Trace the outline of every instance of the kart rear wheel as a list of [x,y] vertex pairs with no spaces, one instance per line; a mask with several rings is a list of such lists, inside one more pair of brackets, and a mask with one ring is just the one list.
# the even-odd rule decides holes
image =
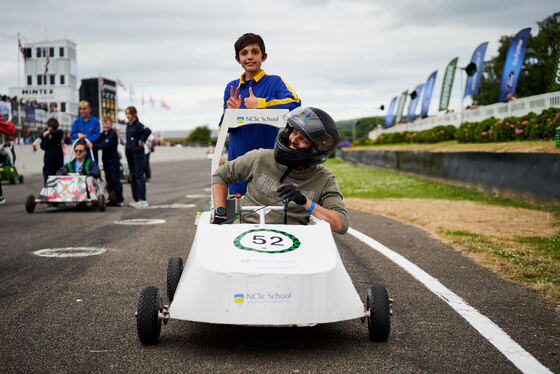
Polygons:
[[25,208],[28,214],[29,213],[33,213],[36,206],[36,202],[34,196],[32,195],[28,195],[26,199]]
[[139,300],[136,318],[137,318],[137,331],[140,342],[144,345],[153,345],[158,342],[161,330],[162,321],[159,317],[159,313],[163,310],[162,298],[160,290],[153,286],[147,286],[142,292]]
[[367,297],[367,309],[371,314],[367,318],[369,337],[370,340],[376,342],[383,342],[387,340],[390,332],[390,306],[386,288],[382,286],[373,286],[368,290]]
[[20,174],[19,179],[20,184],[23,184],[24,180],[24,178],[22,174],[21,176]]
[[10,177],[9,182],[11,184],[15,184],[15,177],[11,176],[13,177]]
[[173,257],[168,260],[167,275],[167,295],[170,302],[172,301],[179,281],[183,270],[183,260],[179,257]]
[[97,207],[100,212],[102,212],[106,210],[106,203],[107,203],[104,195],[102,193],[101,195],[97,202]]

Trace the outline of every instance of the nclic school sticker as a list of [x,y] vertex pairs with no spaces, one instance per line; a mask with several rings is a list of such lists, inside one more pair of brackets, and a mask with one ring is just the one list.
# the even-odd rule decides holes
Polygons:
[[238,248],[244,250],[254,251],[262,253],[283,253],[292,251],[298,248],[301,243],[299,239],[292,235],[281,230],[269,229],[253,229],[245,232],[236,237],[233,244]]

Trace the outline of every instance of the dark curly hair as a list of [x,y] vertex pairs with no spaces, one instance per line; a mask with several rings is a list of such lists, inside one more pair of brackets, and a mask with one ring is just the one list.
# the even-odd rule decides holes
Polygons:
[[234,45],[236,56],[239,59],[239,54],[242,49],[249,45],[256,44],[260,47],[263,57],[265,54],[265,45],[263,40],[261,36],[256,34],[250,33],[245,33],[236,41]]

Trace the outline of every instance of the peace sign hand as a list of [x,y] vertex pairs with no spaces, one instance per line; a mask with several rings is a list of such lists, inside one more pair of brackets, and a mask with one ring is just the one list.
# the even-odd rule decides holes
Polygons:
[[255,96],[254,95],[251,87],[249,87],[249,97],[244,99],[245,107],[248,109],[257,109],[258,105],[258,98]]
[[239,87],[237,87],[235,92],[234,94],[233,87],[234,86],[230,86],[230,97],[227,102],[227,108],[230,109],[239,109],[241,106],[241,95],[239,95]]

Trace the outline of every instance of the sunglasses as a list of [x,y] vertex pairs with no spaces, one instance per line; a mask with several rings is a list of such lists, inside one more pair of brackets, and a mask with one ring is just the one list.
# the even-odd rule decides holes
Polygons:
[[75,150],[75,153],[83,153],[86,151],[82,150]]

